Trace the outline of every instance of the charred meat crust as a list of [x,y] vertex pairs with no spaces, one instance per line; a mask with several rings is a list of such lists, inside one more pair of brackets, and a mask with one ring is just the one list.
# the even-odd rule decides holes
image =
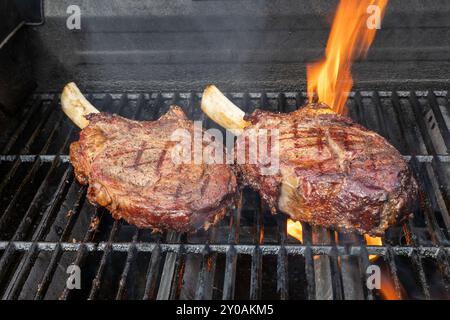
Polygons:
[[70,150],[70,158],[75,170],[76,179],[82,184],[89,184],[88,198],[91,203],[106,207],[116,219],[122,218],[128,222],[141,228],[168,229],[183,232],[195,231],[200,228],[206,228],[222,219],[228,209],[234,205],[237,192],[237,182],[232,168],[225,164],[216,164],[174,163],[171,158],[172,152],[177,143],[171,140],[172,133],[178,129],[184,129],[193,134],[193,122],[188,120],[181,108],[172,106],[168,112],[156,121],[132,121],[113,114],[101,113],[88,115],[89,125],[81,131],[79,141],[72,143]]
[[280,169],[277,175],[267,176],[261,174],[261,164],[248,164],[238,165],[238,169],[245,182],[260,193],[262,197],[270,206],[286,213],[293,219],[324,227],[331,227],[344,231],[356,231],[373,235],[382,235],[388,227],[408,217],[417,194],[417,185],[406,163],[400,153],[381,136],[355,123],[351,119],[330,112],[327,106],[312,104],[288,114],[277,114],[258,110],[245,118],[253,124],[245,130],[262,128],[267,129],[275,128],[279,130]]

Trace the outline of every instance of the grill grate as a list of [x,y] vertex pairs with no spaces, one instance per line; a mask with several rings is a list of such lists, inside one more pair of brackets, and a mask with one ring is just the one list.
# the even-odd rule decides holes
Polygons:
[[[77,138],[78,131],[60,111],[58,94],[34,94],[24,110],[21,123],[12,123],[0,141],[0,294],[5,299],[23,298],[98,299],[233,299],[242,298],[313,299],[448,298],[450,291],[450,217],[448,213],[450,201],[450,169],[449,94],[444,91],[410,92],[356,92],[351,94],[348,104],[350,117],[384,136],[405,155],[423,191],[414,211],[414,218],[400,226],[391,227],[383,238],[383,246],[368,246],[361,235],[341,233],[303,224],[303,243],[286,235],[286,215],[272,216],[254,192],[244,188],[237,207],[216,227],[190,235],[168,232],[153,235],[149,230],[140,230],[121,221],[116,221],[102,208],[92,206],[86,200],[86,187],[75,182],[67,154],[69,143]],[[207,127],[216,126],[203,115],[199,107],[200,93],[89,94],[88,99],[101,110],[118,113],[126,117],[140,119],[157,119],[172,104],[179,104],[192,119],[203,119]],[[232,93],[227,96],[249,113],[259,106],[268,110],[291,111],[303,105],[306,97],[304,93]],[[66,269],[71,263],[80,266],[82,273],[82,286],[80,290],[69,290],[66,286]],[[370,290],[364,285],[367,279],[367,266],[377,264],[382,269],[382,289]]]

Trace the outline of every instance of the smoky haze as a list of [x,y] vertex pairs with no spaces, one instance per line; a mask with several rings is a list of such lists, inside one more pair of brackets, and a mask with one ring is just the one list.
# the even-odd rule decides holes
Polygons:
[[[30,27],[30,41],[33,46],[35,75],[41,91],[59,91],[68,80],[77,81],[83,88],[96,91],[137,91],[156,90],[201,91],[207,83],[214,83],[224,91],[306,91],[306,63],[322,58],[337,1],[297,0],[218,0],[214,1],[170,0],[145,1],[129,0],[122,1],[101,0],[95,1],[47,0],[44,5],[46,22],[43,26]],[[449,54],[450,40],[443,29],[436,28],[436,25],[448,25],[449,1],[421,1],[391,0],[381,29],[378,33],[366,60],[357,62],[353,67],[355,88],[384,89],[420,86],[423,82],[441,88],[450,82],[447,72],[450,68]],[[70,30],[65,26],[68,18],[67,7],[77,5],[80,9],[80,29]]]

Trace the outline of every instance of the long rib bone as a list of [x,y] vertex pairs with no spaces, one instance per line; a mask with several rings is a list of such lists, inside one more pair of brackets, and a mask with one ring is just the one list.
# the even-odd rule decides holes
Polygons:
[[203,93],[201,104],[201,109],[215,122],[233,133],[233,134],[238,135],[242,134],[244,128],[250,125],[250,122],[244,120],[245,112],[243,111],[235,105],[227,98],[213,85],[208,85]]
[[86,127],[90,122],[84,117],[91,113],[100,113],[82,94],[78,88],[75,83],[71,82],[66,85],[63,90],[61,96],[61,107],[64,112],[76,125],[82,129]]

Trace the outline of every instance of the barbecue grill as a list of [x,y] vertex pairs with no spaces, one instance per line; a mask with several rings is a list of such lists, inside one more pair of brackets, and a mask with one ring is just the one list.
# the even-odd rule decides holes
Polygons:
[[[287,217],[282,214],[272,215],[256,193],[247,188],[242,190],[236,208],[214,227],[194,234],[181,234],[173,232],[154,233],[114,220],[106,210],[89,204],[86,198],[87,188],[76,183],[68,157],[68,147],[78,136],[79,131],[61,111],[56,80],[50,80],[49,73],[64,67],[51,61],[47,70],[42,56],[47,49],[43,44],[34,58],[38,89],[25,97],[9,99],[0,110],[4,120],[0,135],[0,294],[3,299],[369,299],[448,299],[450,295],[450,93],[444,88],[450,80],[406,81],[400,72],[396,80],[358,85],[347,101],[350,118],[382,135],[405,156],[422,190],[414,207],[412,219],[389,229],[378,246],[367,245],[364,236],[303,225],[303,240],[299,241],[287,234]],[[190,119],[203,120],[206,128],[216,127],[200,110],[201,90],[195,82],[190,86],[186,82],[161,78],[160,85],[145,85],[144,81],[130,81],[137,71],[129,70],[121,53],[83,52],[76,55],[84,77],[80,82],[89,101],[101,110],[136,119],[157,119],[173,104],[181,106]],[[307,100],[303,85],[290,91],[294,80],[290,78],[285,86],[276,82],[258,82],[256,91],[245,81],[233,83],[221,79],[230,100],[247,112],[260,108],[273,111],[288,112],[302,107]],[[66,13],[52,1],[48,1],[48,26],[22,27],[15,36],[20,39],[26,31],[33,44],[59,39],[52,31]],[[108,82],[97,59],[106,55],[109,64],[130,78],[127,88],[121,79]],[[81,271],[81,289],[70,289],[66,284],[69,265],[79,266]],[[369,265],[379,266],[382,276],[382,287],[371,289],[365,284],[371,274],[367,272]],[[185,70],[175,51],[172,61],[160,61],[178,66],[184,74],[197,62],[187,61]],[[31,91],[25,74],[20,87],[24,93]],[[123,27],[125,17],[108,17]],[[88,20],[88,34],[99,20]],[[131,25],[131,29],[141,28],[145,23],[141,21]],[[200,66],[208,76],[214,71],[207,66]],[[55,37],[37,39],[33,33]],[[100,78],[98,82],[90,80],[97,72]],[[141,32],[155,32],[153,25]],[[58,81],[68,75],[57,74]],[[371,73],[370,68],[359,75]],[[432,76],[425,71],[423,78]]]

